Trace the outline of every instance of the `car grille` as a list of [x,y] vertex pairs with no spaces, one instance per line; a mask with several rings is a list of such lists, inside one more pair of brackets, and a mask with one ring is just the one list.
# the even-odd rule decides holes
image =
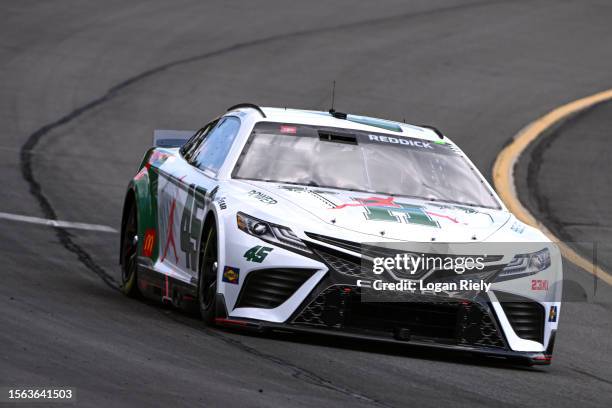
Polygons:
[[237,302],[236,307],[251,307],[271,309],[279,306],[298,290],[300,286],[306,282],[317,270],[304,269],[280,268],[278,269],[265,269],[253,271],[248,274],[244,283]]
[[394,337],[399,329],[410,333],[410,338],[441,342],[439,343],[484,347],[504,347],[504,342],[495,323],[483,306],[471,302],[452,300],[423,301],[428,297],[422,297],[422,301],[395,302],[362,302],[360,288],[346,285],[333,285],[324,290],[293,319],[292,324],[318,327],[323,328],[365,332],[382,337]]
[[492,318],[490,314],[485,312],[482,307],[478,306],[474,303],[467,303],[462,305],[458,318],[458,325],[457,340],[459,345],[490,347],[504,347],[504,342],[495,322]]
[[538,342],[543,344],[544,338],[545,308],[539,303],[524,297],[504,292],[495,291],[494,292],[500,303],[515,333],[521,338]]
[[316,245],[310,245],[311,248],[315,254],[319,256],[330,269],[345,276],[359,278],[364,278],[371,277],[364,268],[362,271],[361,262],[361,258],[344,253],[327,247]]

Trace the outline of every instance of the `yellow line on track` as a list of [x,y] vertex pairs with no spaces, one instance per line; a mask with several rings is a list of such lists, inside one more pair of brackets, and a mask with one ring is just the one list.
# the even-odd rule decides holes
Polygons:
[[539,221],[523,206],[518,197],[514,182],[514,168],[520,156],[531,143],[539,137],[548,129],[571,115],[605,101],[612,99],[612,89],[565,104],[553,110],[530,124],[516,135],[511,143],[502,150],[497,157],[493,169],[493,182],[500,196],[510,211],[522,221],[543,231],[551,240],[557,244],[562,254],[566,259],[612,286],[612,275],[579,254],[563,242]]

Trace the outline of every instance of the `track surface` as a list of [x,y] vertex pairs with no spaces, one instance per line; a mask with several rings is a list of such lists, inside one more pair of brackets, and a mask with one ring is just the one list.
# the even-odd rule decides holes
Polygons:
[[[194,129],[233,103],[250,100],[265,105],[328,109],[330,82],[337,79],[336,107],[342,110],[437,125],[458,142],[487,174],[498,151],[519,128],[559,104],[610,87],[612,58],[612,5],[606,1],[382,1],[298,2],[287,9],[286,2],[186,1],[73,1],[0,3],[3,22],[0,28],[0,168],[2,187],[0,211],[119,227],[123,191],[156,128]],[[568,293],[579,300],[583,290],[590,300],[564,305],[553,366],[545,369],[522,369],[446,354],[383,347],[375,344],[293,336],[265,338],[204,329],[198,320],[158,306],[130,300],[118,294],[117,234],[58,229],[3,220],[0,229],[2,328],[0,335],[0,385],[59,385],[77,387],[78,406],[369,406],[607,406],[612,399],[612,312],[610,288],[599,284],[596,297],[591,276],[568,265],[566,274],[575,284]]]
[[610,130],[612,126],[612,102],[608,101],[574,115],[542,136],[521,158],[519,177],[521,181],[519,188],[530,210],[534,214],[563,240],[570,242],[590,260],[594,258],[603,269],[612,272],[612,205],[612,190],[609,186],[612,172],[612,146],[610,142]]

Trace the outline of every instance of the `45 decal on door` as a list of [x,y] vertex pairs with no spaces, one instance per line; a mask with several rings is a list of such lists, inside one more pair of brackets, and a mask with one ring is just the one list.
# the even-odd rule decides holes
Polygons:
[[180,230],[180,244],[181,250],[186,254],[186,265],[187,269],[196,270],[198,253],[198,244],[202,231],[202,222],[206,201],[206,190],[191,183],[188,188],[186,200],[181,219]]

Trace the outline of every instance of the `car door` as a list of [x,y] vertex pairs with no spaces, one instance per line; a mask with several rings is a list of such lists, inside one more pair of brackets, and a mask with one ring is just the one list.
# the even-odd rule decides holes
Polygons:
[[228,116],[206,126],[190,139],[174,160],[167,161],[160,175],[158,188],[160,200],[158,211],[158,222],[160,233],[160,261],[165,273],[187,282],[196,282],[198,277],[198,256],[204,218],[208,211],[210,203],[210,193],[218,184],[217,175],[239,131],[241,122],[237,117]]

